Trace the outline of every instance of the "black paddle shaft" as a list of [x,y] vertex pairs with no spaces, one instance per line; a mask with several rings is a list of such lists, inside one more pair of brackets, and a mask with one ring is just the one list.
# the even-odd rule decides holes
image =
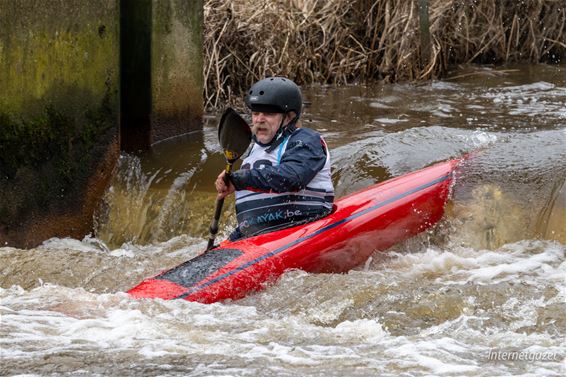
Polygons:
[[[224,178],[226,185],[229,185],[229,177],[232,170],[232,166],[248,148],[251,140],[251,130],[248,124],[241,117],[237,112],[228,107],[223,114],[219,126],[218,135],[220,144],[224,152],[227,164],[225,170],[225,174]],[[219,228],[219,220],[221,215],[224,202],[224,198],[217,199],[214,217],[211,223],[210,230],[210,236],[207,247],[207,251],[214,247],[214,241]]]

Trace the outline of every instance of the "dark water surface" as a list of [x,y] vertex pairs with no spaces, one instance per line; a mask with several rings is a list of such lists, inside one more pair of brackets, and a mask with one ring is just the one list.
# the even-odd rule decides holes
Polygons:
[[[331,149],[335,187],[339,197],[372,184],[472,150],[482,150],[463,168],[443,220],[436,228],[383,253],[377,253],[363,266],[347,274],[310,274],[291,270],[270,288],[239,301],[210,305],[177,301],[133,300],[122,293],[145,277],[197,255],[203,249],[214,204],[213,182],[224,163],[216,137],[217,114],[208,115],[203,132],[161,144],[143,156],[122,156],[104,205],[99,212],[96,234],[83,240],[51,239],[31,251],[0,247],[0,375],[230,375],[325,375],[332,376],[403,375],[492,376],[497,375],[566,376],[566,72],[564,67],[537,65],[496,69],[468,68],[441,82],[417,86],[411,84],[306,88],[304,125],[322,132]],[[226,236],[234,225],[233,201],[227,201],[221,236]]]

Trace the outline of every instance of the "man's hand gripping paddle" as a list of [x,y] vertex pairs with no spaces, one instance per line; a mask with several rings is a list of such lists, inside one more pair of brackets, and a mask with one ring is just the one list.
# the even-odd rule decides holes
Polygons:
[[[252,135],[250,127],[247,123],[236,111],[231,108],[227,108],[223,114],[219,124],[218,133],[219,141],[224,153],[226,160],[225,176],[224,178],[227,185],[229,184],[229,176],[231,173],[233,164],[238,160],[247,149],[250,143]],[[210,236],[207,247],[207,251],[214,247],[214,241],[219,228],[219,221],[224,201],[224,197],[216,200],[216,207],[214,217],[211,223],[210,230]]]

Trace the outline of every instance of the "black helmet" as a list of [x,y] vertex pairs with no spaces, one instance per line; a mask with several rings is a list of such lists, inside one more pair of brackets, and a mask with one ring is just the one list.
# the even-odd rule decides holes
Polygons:
[[245,98],[246,105],[253,111],[279,113],[286,113],[293,110],[297,115],[296,118],[300,117],[302,106],[302,97],[300,89],[293,81],[283,77],[269,77],[255,83],[248,92]]

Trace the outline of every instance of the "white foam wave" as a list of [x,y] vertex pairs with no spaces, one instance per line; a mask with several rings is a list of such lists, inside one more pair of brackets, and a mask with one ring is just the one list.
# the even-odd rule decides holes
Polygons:
[[165,254],[170,257],[181,257],[192,258],[205,249],[206,243],[202,238],[196,238],[186,235],[181,235],[160,243],[144,245],[139,245],[127,242],[115,250],[110,250],[102,240],[88,235],[83,240],[79,240],[71,238],[52,238],[45,241],[38,247],[38,249],[50,251],[63,250],[70,250],[88,253],[100,253],[109,255],[115,257],[124,257],[131,258],[141,255],[154,255]]
[[[182,301],[142,300],[133,300],[124,294],[114,294],[94,295],[83,290],[46,285],[27,292],[20,288],[0,289],[2,321],[2,332],[7,336],[2,337],[3,354],[11,359],[15,359],[52,353],[111,349],[115,352],[134,350],[142,356],[148,358],[158,357],[169,354],[197,354],[224,355],[245,354],[249,357],[269,356],[294,365],[313,365],[328,357],[335,357],[336,343],[359,341],[374,344],[388,335],[376,320],[343,321],[335,327],[321,327],[306,322],[299,317],[276,319],[262,316],[252,307],[233,305],[204,305]],[[306,345],[302,347],[286,346],[287,342],[292,340]],[[320,339],[328,343],[328,347],[319,344]]]
[[459,284],[465,284],[469,282],[482,283],[493,283],[497,281],[508,281],[523,275],[532,275],[545,280],[552,280],[561,279],[566,285],[565,263],[561,263],[564,258],[565,251],[564,246],[556,242],[546,241],[523,241],[506,245],[495,251],[484,250],[480,252],[467,248],[457,248],[451,251],[444,251],[436,249],[428,249],[422,253],[405,255],[396,253],[397,258],[391,262],[392,267],[404,270],[404,274],[415,276],[420,276],[428,274],[447,274],[453,277],[453,281],[457,280]]
[[62,238],[54,237],[47,240],[42,243],[38,248],[46,250],[72,250],[89,253],[95,253],[108,252],[109,249],[104,242],[89,235],[80,240],[69,238]]

